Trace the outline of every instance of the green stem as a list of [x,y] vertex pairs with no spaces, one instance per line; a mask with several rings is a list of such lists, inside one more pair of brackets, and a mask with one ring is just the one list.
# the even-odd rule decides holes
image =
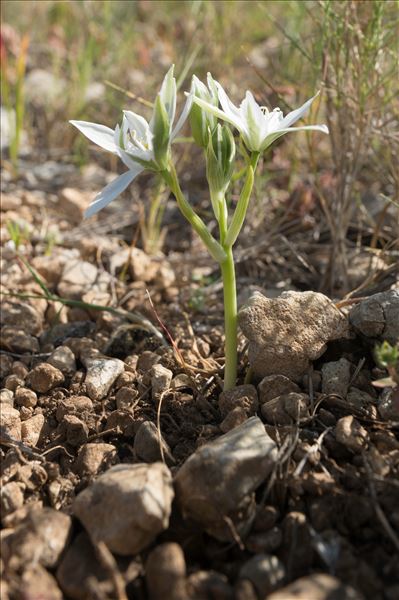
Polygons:
[[203,221],[194,211],[185,197],[180,187],[175,169],[173,165],[170,165],[169,170],[162,171],[161,174],[175,196],[179,208],[183,215],[190,223],[202,240],[213,258],[220,264],[225,260],[226,254],[222,246],[211,234]]
[[224,391],[234,388],[236,384],[237,370],[237,303],[236,286],[235,269],[232,248],[225,249],[227,255],[225,260],[221,265],[222,278],[223,282],[224,300],[225,341],[225,359],[224,382]]

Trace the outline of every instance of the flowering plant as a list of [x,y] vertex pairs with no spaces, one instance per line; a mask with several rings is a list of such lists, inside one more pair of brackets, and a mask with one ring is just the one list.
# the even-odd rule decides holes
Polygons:
[[[225,357],[224,390],[235,387],[237,372],[237,309],[235,271],[232,249],[243,226],[253,186],[255,173],[259,157],[274,141],[286,133],[299,130],[313,130],[328,133],[326,125],[312,125],[295,128],[290,126],[304,116],[317,95],[284,117],[279,108],[272,111],[259,105],[249,90],[239,108],[233,104],[220,84],[208,73],[207,86],[194,75],[182,113],[174,127],[176,108],[176,84],[172,66],[166,75],[155,101],[153,114],[149,123],[141,116],[131,111],[124,111],[121,124],[113,130],[103,125],[81,121],[71,121],[88,139],[121,158],[128,170],[109,184],[96,196],[84,216],[91,216],[106,206],[127,187],[145,169],[159,173],[174,195],[180,210],[201,238],[211,255],[220,265],[223,282],[225,327]],[[219,229],[218,240],[211,232],[199,215],[194,211],[182,191],[173,161],[171,146],[188,116],[194,140],[204,151],[211,204]],[[236,153],[235,141],[230,126],[236,129],[249,152],[245,169],[245,179],[238,202],[232,215],[229,214],[226,196],[233,175]],[[225,122],[220,125],[218,118]]]

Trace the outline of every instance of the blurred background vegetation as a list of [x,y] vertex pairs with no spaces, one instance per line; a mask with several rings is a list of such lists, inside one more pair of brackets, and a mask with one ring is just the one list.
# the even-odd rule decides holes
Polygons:
[[[331,248],[324,286],[347,288],[349,284],[343,280],[348,267],[347,240],[351,223],[359,211],[372,216],[374,208],[366,203],[371,198],[385,199],[385,206],[397,201],[399,186],[397,163],[398,141],[398,4],[396,0],[366,0],[204,1],[49,0],[45,1],[4,1],[1,45],[2,63],[2,104],[13,116],[15,126],[11,134],[10,157],[14,162],[27,144],[39,156],[51,156],[81,164],[88,162],[93,150],[66,122],[70,119],[94,120],[113,127],[120,118],[122,107],[147,114],[146,102],[151,101],[167,68],[174,62],[181,91],[188,89],[193,71],[201,78],[210,70],[225,86],[235,100],[240,101],[249,87],[260,103],[286,111],[298,106],[320,89],[322,93],[311,117],[312,122],[328,122],[330,137],[300,134],[286,137],[274,149],[259,185],[259,196],[266,185],[298,191],[304,208],[316,198],[329,232]],[[101,154],[102,165],[115,171],[118,167],[112,157]],[[371,241],[376,248],[384,244],[380,226]]]

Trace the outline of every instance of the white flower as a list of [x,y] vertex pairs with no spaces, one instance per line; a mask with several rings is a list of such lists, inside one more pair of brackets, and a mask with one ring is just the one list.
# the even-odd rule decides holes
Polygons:
[[[122,123],[113,130],[103,125],[82,121],[69,121],[91,141],[119,157],[129,169],[106,186],[94,199],[85,213],[85,217],[91,216],[106,206],[120,194],[144,169],[159,170],[154,151],[154,135],[155,111],[149,123],[141,116],[131,111],[123,111]],[[172,129],[176,108],[176,84],[172,65],[164,79],[159,94],[159,98],[167,114],[169,142],[173,141],[181,129],[191,109],[192,97],[189,97],[175,127]]]
[[217,87],[219,100],[222,110],[210,103],[197,96],[193,97],[193,101],[205,110],[235,126],[240,133],[248,150],[262,152],[279,137],[291,131],[314,130],[328,133],[327,125],[313,125],[294,128],[290,126],[304,116],[319,93],[306,102],[303,106],[289,113],[285,117],[279,108],[270,111],[265,107],[259,105],[250,91],[246,91],[246,96],[238,108],[233,104],[220,84],[215,81]]

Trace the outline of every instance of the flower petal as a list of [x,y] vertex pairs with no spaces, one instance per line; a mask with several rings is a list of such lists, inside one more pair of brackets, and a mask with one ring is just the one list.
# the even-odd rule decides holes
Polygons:
[[236,119],[242,120],[242,111],[238,108],[231,102],[223,88],[218,81],[214,81],[218,91],[218,97],[221,105],[226,115],[233,119],[238,120]]
[[131,111],[124,110],[123,113],[126,119],[128,125],[131,130],[136,132],[138,137],[142,139],[147,140],[149,135],[152,137],[148,122],[141,116]]
[[211,104],[197,97],[193,97],[193,101],[201,107],[214,115],[219,118],[228,122],[234,126],[242,133],[246,131],[245,125],[242,121],[241,117],[235,118],[227,114],[222,110]]
[[102,190],[94,199],[84,214],[85,217],[89,217],[95,214],[107,205],[118,196],[121,192],[125,190],[129,184],[133,181],[136,176],[144,170],[140,165],[136,165],[136,170],[131,169],[115,179]]
[[265,125],[266,118],[257,102],[250,91],[247,91],[245,98],[241,104],[241,111],[247,125],[247,141],[248,148],[254,151],[259,151],[266,130]]
[[175,138],[178,134],[182,128],[190,112],[192,105],[193,101],[193,97],[191,93],[187,98],[187,99],[181,114],[171,134],[171,140],[175,139]]
[[304,130],[308,130],[319,131],[324,133],[329,134],[328,126],[324,125],[315,125],[295,127],[286,128],[282,128],[277,131],[273,132],[264,139],[261,150],[264,150],[276,140],[287,133],[291,132],[295,132]]
[[282,120],[280,124],[283,128],[289,127],[298,120],[304,116],[310,107],[313,102],[318,96],[321,92],[317,92],[317,94],[304,103],[301,107],[287,114]]
[[78,121],[73,120],[68,121],[79,130],[91,141],[108,151],[117,154],[117,151],[114,140],[114,131],[106,126],[94,123],[83,121]]
[[169,123],[171,127],[175,117],[176,107],[176,81],[173,75],[174,69],[174,65],[172,65],[165,76],[159,93],[160,97],[164,104],[167,113],[169,118]]

